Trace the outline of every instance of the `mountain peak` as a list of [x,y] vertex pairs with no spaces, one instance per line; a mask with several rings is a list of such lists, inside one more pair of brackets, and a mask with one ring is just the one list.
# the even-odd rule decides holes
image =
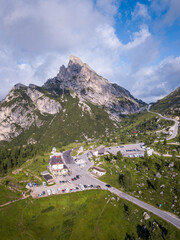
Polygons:
[[63,90],[66,89],[71,89],[75,92],[85,100],[97,105],[102,106],[115,115],[119,115],[119,112],[126,114],[135,112],[139,111],[140,107],[139,102],[125,89],[115,84],[110,83],[107,79],[104,78],[99,75],[85,63],[82,62],[80,58],[71,55],[69,62],[67,67],[61,65],[59,72],[55,78],[49,80],[44,84],[44,88],[49,89],[52,91],[59,89]]
[[84,64],[80,58],[72,55],[70,56],[69,65],[70,63],[73,64],[78,64],[82,66]]
[[13,88],[16,89],[22,88],[26,88],[28,87],[23,84],[19,83],[18,83],[16,84],[15,84]]

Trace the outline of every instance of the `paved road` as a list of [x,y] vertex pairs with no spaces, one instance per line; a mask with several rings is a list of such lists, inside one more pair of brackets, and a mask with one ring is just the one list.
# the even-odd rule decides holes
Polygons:
[[175,123],[171,128],[173,131],[172,135],[168,137],[167,136],[167,140],[170,140],[176,137],[178,133],[178,121],[177,120],[162,116],[160,113],[150,111],[151,104],[150,104],[147,109],[147,111],[158,115],[164,119],[167,120],[175,121],[173,122]]
[[[163,157],[173,157],[173,155],[167,154],[162,154]],[[155,154],[159,156],[161,156],[161,154],[159,152],[155,151],[152,153]],[[176,155],[177,158],[180,158],[180,155]]]
[[[71,164],[72,170],[73,175],[79,174],[82,178],[81,179],[81,183],[83,184],[87,184],[100,185],[103,190],[108,190],[113,193],[124,199],[125,199],[151,212],[160,217],[166,221],[169,222],[175,226],[180,229],[180,219],[172,214],[161,210],[155,207],[127,194],[113,187],[109,188],[105,187],[106,183],[103,182],[98,179],[88,171],[89,168],[93,166],[94,163],[89,161],[87,155],[87,153],[84,154],[80,156],[81,158],[86,159],[86,163],[85,167],[81,169],[77,164]],[[69,156],[67,156],[71,153],[68,150],[68,154],[64,154],[63,156],[65,157],[65,161],[67,161],[66,157],[67,158],[69,159]]]
[[70,154],[71,154],[72,150],[68,150],[70,151],[66,151],[63,153],[63,157],[65,161],[65,162],[67,165],[70,164],[75,164],[73,160],[73,159]]

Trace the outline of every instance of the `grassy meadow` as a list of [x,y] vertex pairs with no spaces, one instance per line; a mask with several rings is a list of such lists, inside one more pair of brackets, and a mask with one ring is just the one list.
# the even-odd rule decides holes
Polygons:
[[[107,171],[106,175],[102,176],[100,179],[123,191],[129,193],[139,199],[149,203],[158,208],[160,203],[162,209],[173,213],[180,216],[180,206],[179,201],[180,197],[179,188],[179,183],[180,179],[178,173],[179,175],[179,163],[180,161],[177,157],[175,161],[170,158],[161,157],[156,155],[152,155],[146,159],[142,158],[123,158],[120,160],[114,159],[110,161],[105,160],[105,157],[101,157],[96,163],[100,162],[101,164],[98,166],[103,167]],[[119,181],[119,174],[128,175],[129,180],[127,178],[124,187]],[[168,165],[173,162],[174,162],[173,168]],[[159,177],[155,176],[159,173]]]
[[36,240],[57,239],[83,239],[97,239],[101,240],[118,239],[163,239],[162,234],[167,240],[178,239],[180,236],[180,231],[170,224],[157,217],[150,213],[149,212],[150,218],[146,221],[143,216],[144,210],[124,200],[118,198],[107,191],[97,190],[91,190],[87,191],[61,195],[56,195],[40,199],[33,199],[29,198],[25,200],[13,203],[0,209],[0,235],[2,240],[22,240],[28,240],[32,239]]

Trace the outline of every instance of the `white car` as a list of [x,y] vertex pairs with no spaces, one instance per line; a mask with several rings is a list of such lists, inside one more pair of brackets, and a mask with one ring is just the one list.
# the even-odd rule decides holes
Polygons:
[[43,182],[43,186],[46,187],[47,186],[46,182]]
[[49,188],[47,191],[48,196],[49,195],[51,195],[51,190]]
[[65,191],[68,192],[69,192],[69,188],[66,188]]
[[80,189],[83,190],[85,189],[83,185],[81,184],[79,184]]
[[50,190],[52,191],[52,194],[55,194],[55,189]]

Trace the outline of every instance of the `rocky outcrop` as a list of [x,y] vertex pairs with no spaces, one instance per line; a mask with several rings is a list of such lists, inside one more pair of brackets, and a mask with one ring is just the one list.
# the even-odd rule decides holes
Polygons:
[[79,94],[85,99],[90,102],[97,105],[102,106],[109,112],[116,115],[123,114],[127,114],[136,112],[140,110],[140,103],[125,89],[121,87],[116,84],[112,84],[106,79],[100,76],[85,63],[83,63],[78,57],[71,56],[67,69],[64,65],[60,67],[60,70],[56,78],[50,79],[44,84],[44,88],[49,90],[58,89],[72,89]]
[[[87,116],[91,119],[99,119],[99,117],[94,116],[101,111],[101,116],[106,116],[109,126],[115,126],[119,119],[119,114],[128,114],[136,112],[140,110],[143,103],[134,98],[127,90],[115,84],[111,84],[108,80],[99,75],[85,63],[83,63],[78,57],[71,56],[67,67],[61,65],[59,72],[55,78],[48,80],[41,88],[31,83],[28,87],[22,84],[16,84],[5,98],[0,104],[0,141],[4,140],[8,141],[22,133],[23,131],[27,130],[32,126],[39,128],[44,124],[47,123],[49,128],[53,123],[53,119],[55,119],[57,114],[62,110],[62,116],[66,116],[62,121],[63,124],[67,119],[66,109],[61,108],[63,107],[71,96],[78,103],[76,108],[80,109],[79,113],[80,117]],[[46,117],[52,115],[54,116],[47,122]],[[31,139],[35,139],[30,137],[29,143],[32,143]],[[96,108],[96,113],[94,112],[93,108]],[[96,132],[97,128],[92,131]],[[69,94],[68,99],[66,94]],[[92,103],[94,106],[92,109]]]
[[30,98],[34,104],[41,113],[54,114],[58,113],[62,108],[59,102],[58,102],[53,99],[51,99],[43,94],[43,93],[29,87],[28,89],[27,87],[27,94]]
[[35,89],[32,85],[29,88],[21,84],[16,84],[10,92],[6,97],[0,104],[0,141],[4,140],[7,141],[19,135],[23,130],[27,130],[34,124],[39,127],[44,123],[38,117],[37,111],[41,114],[55,114],[59,112],[62,108],[59,102],[46,96],[41,92]]

